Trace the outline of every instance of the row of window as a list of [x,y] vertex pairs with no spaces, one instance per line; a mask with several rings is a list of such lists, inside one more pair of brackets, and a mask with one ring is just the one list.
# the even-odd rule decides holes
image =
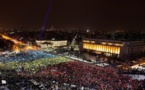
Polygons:
[[94,44],[84,43],[83,46],[84,49],[95,50],[96,51],[107,52],[116,54],[120,54],[120,47],[114,46],[110,46],[104,45]]

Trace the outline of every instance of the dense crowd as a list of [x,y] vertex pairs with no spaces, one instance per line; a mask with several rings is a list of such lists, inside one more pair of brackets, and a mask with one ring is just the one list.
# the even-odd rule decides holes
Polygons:
[[14,53],[10,54],[8,53],[4,55],[0,55],[0,61],[2,62],[6,62],[21,61],[25,61],[30,60],[28,61],[33,60],[44,58],[48,58],[55,57],[55,56],[47,52],[42,51],[38,50],[30,50],[28,51],[23,51],[18,53]]
[[[93,88],[96,90],[124,90],[129,89],[134,90],[138,90],[141,88],[145,88],[144,83],[145,82],[144,80],[142,81],[133,80],[129,77],[117,72],[118,71],[111,67],[101,67],[84,63],[75,61],[71,61],[71,62],[62,63],[54,66],[51,66],[44,70],[39,71],[39,72],[34,75],[28,76],[31,78],[39,78],[39,81],[43,80],[45,82],[51,79],[56,81],[60,84],[60,88],[62,84],[65,83],[72,85],[76,85],[76,87],[80,87],[81,86],[86,87]],[[19,75],[25,76],[27,76],[23,73],[22,73]]]
[[[59,90],[68,90],[73,87],[75,88],[74,90],[77,88],[80,90],[84,87],[84,88],[88,88],[94,90],[141,90],[145,90],[145,80],[137,81],[139,80],[134,80],[130,77],[123,74],[145,74],[145,72],[144,71],[140,71],[136,69],[131,69],[125,70],[110,66],[103,67],[92,64],[85,63],[72,60],[71,61],[67,58],[53,55],[47,52],[41,51],[29,50],[31,51],[25,51],[18,53],[7,55],[0,55],[0,61],[6,64],[3,67],[8,67],[12,68],[17,72],[9,72],[12,74],[7,75],[6,74],[7,78],[13,74],[15,74],[13,78],[8,79],[8,87],[12,89],[9,90],[19,90],[21,88],[30,88],[32,88],[28,90],[36,90],[35,87],[39,88],[41,87],[45,88],[43,90],[49,90],[54,89]],[[35,80],[40,84],[38,85],[33,85],[35,81]],[[32,83],[32,81],[34,81],[32,85],[31,85],[27,83]],[[19,88],[19,89],[15,89],[15,88]],[[20,66],[19,67],[19,68],[16,67]],[[4,77],[6,76],[1,76]],[[39,90],[43,89],[38,89]],[[2,63],[1,66],[2,67]]]

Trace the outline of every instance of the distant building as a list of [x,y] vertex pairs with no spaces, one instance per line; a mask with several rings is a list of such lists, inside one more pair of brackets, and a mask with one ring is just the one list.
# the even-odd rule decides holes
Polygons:
[[127,60],[134,59],[140,57],[144,54],[145,50],[145,45],[144,41],[121,41],[111,40],[97,39],[85,38],[82,41],[81,45],[80,43],[80,50],[83,51],[87,51],[95,53],[99,55],[100,54],[102,54],[109,57],[120,58],[118,59]]
[[42,48],[42,49],[47,48],[55,48],[60,47],[67,46],[67,40],[36,40],[36,44]]

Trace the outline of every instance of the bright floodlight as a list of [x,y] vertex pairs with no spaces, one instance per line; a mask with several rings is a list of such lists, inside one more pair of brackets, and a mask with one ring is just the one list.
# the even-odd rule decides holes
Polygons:
[[2,85],[3,84],[6,84],[7,83],[6,80],[1,80]]

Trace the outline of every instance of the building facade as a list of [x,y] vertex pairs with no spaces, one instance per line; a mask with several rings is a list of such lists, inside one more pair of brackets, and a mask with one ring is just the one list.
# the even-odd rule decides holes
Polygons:
[[123,60],[127,60],[134,59],[140,57],[144,54],[145,50],[145,45],[144,41],[121,41],[111,40],[95,39],[85,38],[82,41],[81,45],[80,43],[80,50],[82,51],[86,50],[84,51],[90,51],[99,55],[100,54],[102,54],[108,57],[113,57],[118,58]]
[[36,44],[42,48],[42,49],[49,48],[55,48],[63,46],[61,47],[66,46],[67,46],[67,40],[36,40]]

